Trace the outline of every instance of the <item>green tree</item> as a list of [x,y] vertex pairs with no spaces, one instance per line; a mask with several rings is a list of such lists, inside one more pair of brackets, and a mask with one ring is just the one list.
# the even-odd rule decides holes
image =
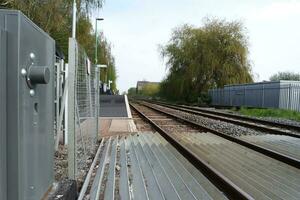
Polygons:
[[[39,0],[0,0],[0,6],[3,8],[8,8],[20,10],[35,23],[52,37],[61,48],[64,54],[68,57],[68,39],[71,35],[72,25],[72,11],[73,0],[45,0],[41,1]],[[90,16],[92,10],[97,8],[101,8],[103,4],[103,0],[77,0],[78,18],[77,29],[77,39],[81,45],[85,48],[90,58],[92,54],[90,49],[95,46],[90,45],[91,40],[93,36],[92,31],[92,26],[89,19],[89,14]],[[89,39],[89,43],[85,42]]]
[[[0,7],[9,8],[20,10],[28,17],[52,37],[61,48],[67,60],[68,56],[68,39],[71,35],[72,25],[72,11],[73,0],[45,0],[41,1],[35,0],[0,0]],[[77,11],[78,9],[77,21],[76,38],[79,43],[85,50],[92,63],[95,59],[95,34],[90,21],[91,10],[102,7],[104,0],[77,0]],[[107,71],[107,75],[100,79],[104,82],[108,82],[108,80],[112,80],[113,82],[111,86],[114,91],[117,92],[116,83],[117,75],[114,57],[111,52],[111,46],[102,33],[97,40],[101,41],[98,46],[98,59],[102,64],[106,64],[108,66]],[[106,75],[106,70],[101,73]]]
[[270,77],[270,81],[288,80],[295,81],[300,81],[300,74],[298,73],[290,72],[286,71],[288,72],[279,72],[275,74]]
[[136,87],[132,87],[130,88],[129,88],[127,93],[129,97],[130,96],[136,96]]
[[170,40],[166,45],[161,47],[161,54],[166,60],[168,73],[161,85],[161,94],[168,98],[176,100],[196,101],[199,94],[204,92],[213,87],[222,87],[226,84],[231,84],[252,82],[251,66],[248,57],[248,41],[245,35],[245,29],[242,23],[237,21],[229,22],[222,20],[213,18],[211,19],[207,18],[204,22],[204,26],[200,27],[195,27],[188,25],[184,25],[175,29]]
[[116,83],[117,79],[117,72],[115,64],[115,59],[111,51],[111,45],[108,41],[104,36],[105,35],[101,34],[100,35],[98,39],[100,42],[98,43],[100,43],[98,47],[98,61],[99,63],[107,65],[107,68],[101,69],[100,81],[107,83],[110,81],[112,81],[111,88],[115,93],[117,91],[117,87]]
[[156,83],[149,83],[145,84],[141,90],[142,91],[139,91],[138,95],[150,97],[154,97],[158,95],[160,90],[160,85]]

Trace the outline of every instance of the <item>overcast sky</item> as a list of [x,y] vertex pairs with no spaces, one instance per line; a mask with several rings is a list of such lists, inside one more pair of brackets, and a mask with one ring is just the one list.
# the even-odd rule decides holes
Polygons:
[[186,23],[196,26],[201,26],[204,17],[213,16],[230,20],[242,20],[247,29],[250,45],[250,58],[256,81],[267,80],[274,73],[278,71],[287,71],[300,72],[300,0],[284,0],[225,0],[156,0],[106,0],[104,8],[96,12],[95,17],[104,17],[105,21],[99,23],[99,30],[103,31],[105,35],[112,44],[112,51],[116,59],[116,65],[118,73],[118,78],[117,85],[121,92],[125,91],[130,87],[135,87],[137,80],[161,81],[166,74],[166,68],[160,55],[158,49],[158,44],[166,44],[170,37],[173,28]]

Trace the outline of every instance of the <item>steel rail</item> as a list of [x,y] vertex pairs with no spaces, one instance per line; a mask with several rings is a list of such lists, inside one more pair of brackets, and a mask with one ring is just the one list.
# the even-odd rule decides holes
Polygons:
[[99,156],[101,149],[103,145],[103,140],[102,140],[99,146],[93,161],[91,166],[90,167],[90,168],[86,177],[83,185],[80,191],[80,192],[79,196],[77,200],[83,200],[89,184],[90,184],[90,180],[92,176],[92,173],[95,167],[97,160],[99,160]]
[[239,138],[228,135],[216,130],[207,127],[199,124],[199,123],[194,122],[177,115],[173,114],[167,112],[151,106],[143,103],[140,103],[143,105],[151,109],[169,116],[173,118],[178,120],[183,121],[186,123],[201,129],[219,136],[230,141],[238,144],[248,148],[272,158],[285,163],[296,168],[300,169],[300,160],[280,153],[253,143],[248,142],[244,140],[239,139]]
[[[249,117],[236,115],[228,113],[224,113],[215,111],[207,110],[199,108],[181,105],[176,105],[160,102],[152,101],[148,101],[155,104],[156,104],[165,106],[170,108],[174,108],[181,111],[188,112],[193,114],[200,115],[210,118],[214,119],[228,122],[254,129],[266,132],[269,132],[273,134],[290,136],[291,137],[300,138],[300,134],[296,134],[290,133],[280,130],[270,128],[262,126],[263,125],[273,126],[276,127],[290,130],[292,129],[300,132],[300,127],[293,125],[288,125],[286,124],[273,122],[261,119],[257,119]],[[247,122],[250,122],[259,123],[262,125],[252,124]],[[230,119],[230,118],[234,118],[235,119]],[[244,120],[244,121],[240,121],[240,120]]]
[[137,108],[137,107],[130,103],[130,105],[140,116],[151,124],[172,146],[176,149],[187,159],[199,170],[217,187],[222,191],[223,191],[228,198],[233,199],[253,199],[253,197],[244,191],[222,174],[197,155],[182,144],[171,136],[171,134],[170,134],[164,130],[152,120],[149,118]]

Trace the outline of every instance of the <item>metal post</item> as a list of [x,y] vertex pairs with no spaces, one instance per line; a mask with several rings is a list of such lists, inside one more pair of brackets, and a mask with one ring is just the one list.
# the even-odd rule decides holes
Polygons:
[[97,55],[97,50],[98,42],[98,38],[97,35],[98,37],[97,32],[97,22],[100,21],[105,20],[102,18],[96,18],[95,23],[95,64],[96,66],[98,62]]
[[76,179],[76,168],[77,170],[76,161],[76,143],[75,122],[75,78],[76,68],[75,70],[76,64],[76,49],[77,51],[76,41],[74,38],[70,38],[69,41],[69,59],[68,72],[68,128],[67,126],[68,132],[68,177],[71,179]]
[[95,64],[96,66],[98,61],[97,56],[97,44],[98,46],[97,41],[97,21],[98,21],[96,18],[95,25]]
[[101,136],[99,136],[99,130],[100,126],[99,121],[99,117],[100,101],[100,97],[99,99],[100,91],[99,85],[100,71],[100,67],[96,66],[96,99],[95,97],[96,105],[96,140],[100,140],[101,138]]
[[77,11],[76,0],[74,0],[73,3],[73,18],[72,33],[72,38],[76,38],[76,17]]
[[7,100],[6,83],[6,73],[7,69],[6,56],[6,50],[7,46],[5,45],[7,41],[6,40],[6,32],[2,30],[0,30],[0,47],[1,45],[0,52],[0,199],[7,199],[7,160],[6,149],[7,129],[6,125],[7,119],[7,105],[6,98]]
[[288,105],[288,109],[291,110],[291,84],[289,84],[289,91],[288,89],[289,93]]
[[263,86],[265,86],[263,83],[262,88],[262,108],[264,108],[264,104],[265,92],[265,87]]
[[56,68],[56,97],[55,101],[56,107],[56,136],[59,137],[59,136],[58,132],[60,131],[59,128],[59,116],[60,100],[60,84],[61,86],[60,80],[61,66],[61,62],[55,64]]
[[96,18],[95,23],[95,58],[96,76],[96,109],[96,140],[99,139],[100,141],[100,137],[98,137],[100,126],[99,122],[99,118],[100,100],[99,96],[100,94],[99,84],[100,76],[100,67],[97,66],[98,61],[97,54],[98,39],[97,30],[97,22],[100,21],[105,20],[102,18]]
[[65,109],[64,114],[64,144],[68,144],[68,72],[69,74],[68,70],[68,66],[69,66],[67,62],[65,65],[65,67],[64,72],[65,70],[64,77],[64,93],[62,101],[64,105]]

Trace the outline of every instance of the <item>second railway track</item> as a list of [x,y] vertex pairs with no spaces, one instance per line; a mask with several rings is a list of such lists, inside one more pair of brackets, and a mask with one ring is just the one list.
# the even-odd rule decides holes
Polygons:
[[269,133],[281,135],[286,135],[291,137],[300,138],[300,126],[269,121],[267,120],[250,117],[234,114],[224,112],[216,111],[198,107],[195,107],[183,105],[174,105],[162,102],[152,101],[150,102],[152,103],[170,108],[176,109],[181,111],[186,112],[197,115],[201,115],[201,116],[218,120],[223,121],[234,124],[250,128],[260,131],[263,131]]
[[[300,199],[300,180],[299,159],[290,157],[278,152],[263,147],[270,152],[266,153],[246,145],[224,137],[218,135],[198,126],[194,123],[189,124],[183,119],[177,118],[171,114],[168,115],[165,111],[160,112],[160,108],[151,107],[150,105],[132,104],[132,107],[151,123],[162,135],[180,151],[187,156],[190,156],[190,161],[199,166],[202,165],[202,171],[210,174],[212,181],[221,183],[221,189],[230,194],[234,194],[247,199],[251,198],[260,199]],[[255,146],[260,146],[254,143],[245,142]]]
[[[237,124],[233,122],[226,122],[227,124],[241,132],[237,135],[231,134],[240,140],[268,149],[273,152],[273,151],[291,158],[291,159],[296,161],[296,167],[300,168],[299,167],[300,159],[300,139],[298,134],[292,133],[288,133],[284,130],[277,129],[274,133],[274,129],[265,127],[264,131],[256,131],[252,129],[247,129],[242,131],[237,127],[243,127],[243,125]],[[223,132],[230,135],[231,129],[225,131],[222,126],[218,125],[224,123],[224,120],[220,119],[218,116],[214,115],[213,118],[209,116],[203,115],[202,112],[195,111],[192,109],[182,109],[181,106],[172,106],[168,104],[157,103],[152,103],[151,105],[157,106],[158,109],[166,110],[174,114],[180,113],[185,119],[195,120],[200,119],[200,123],[203,123],[202,126],[221,134]],[[207,119],[213,119],[208,121]],[[253,126],[257,125],[252,124]],[[258,129],[257,127],[254,129]]]

